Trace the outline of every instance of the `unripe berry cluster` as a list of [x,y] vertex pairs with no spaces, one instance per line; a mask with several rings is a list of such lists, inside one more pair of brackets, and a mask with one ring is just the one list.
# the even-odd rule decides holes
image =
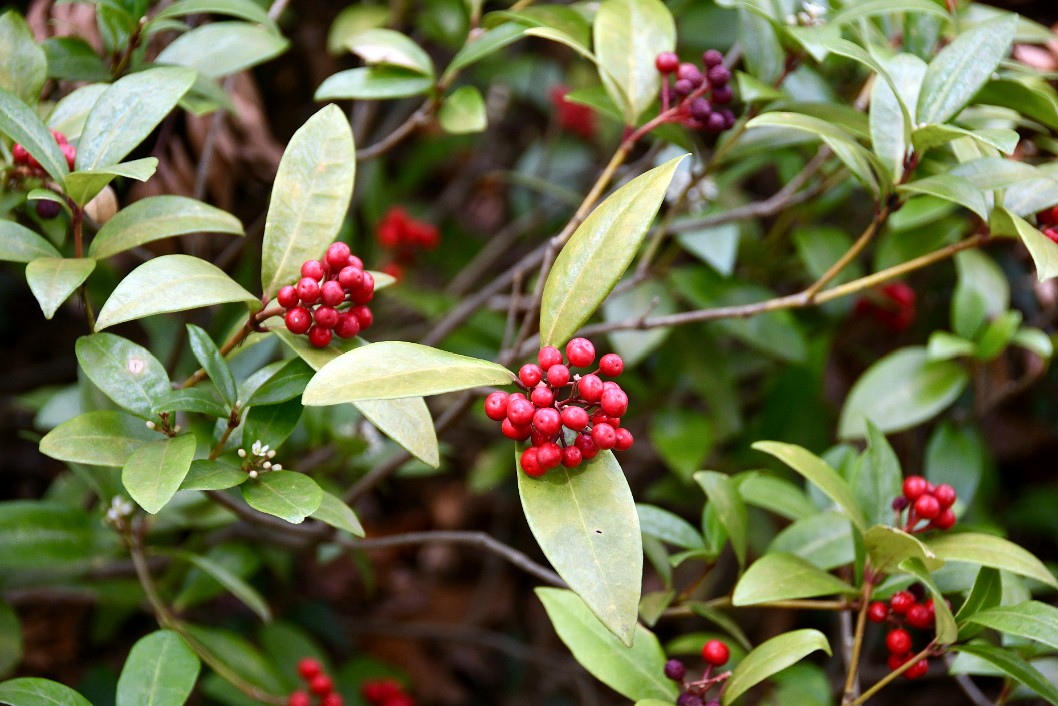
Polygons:
[[916,312],[916,292],[904,282],[893,282],[874,290],[857,300],[853,310],[855,315],[861,317],[870,317],[895,333],[899,333],[910,327],[914,320]]
[[392,252],[393,261],[381,267],[384,272],[398,279],[402,279],[405,267],[414,265],[420,251],[436,249],[440,243],[440,231],[434,224],[411,217],[402,207],[390,207],[377,226],[377,240],[382,247]]
[[361,694],[366,701],[373,706],[415,706],[415,701],[412,696],[405,692],[402,686],[394,680],[390,679],[375,680],[365,681],[361,686]]
[[[528,476],[539,477],[560,464],[568,468],[574,468],[596,456],[600,450],[628,450],[634,443],[633,434],[619,425],[628,408],[628,397],[617,382],[601,380],[599,374],[612,378],[620,376],[624,368],[623,360],[615,353],[605,354],[591,373],[572,374],[570,368],[590,368],[595,363],[596,353],[593,344],[585,338],[574,338],[565,346],[565,357],[554,345],[540,349],[536,364],[526,364],[519,370],[519,383],[525,392],[514,393],[494,392],[485,399],[485,414],[492,420],[501,422],[502,434],[516,441],[531,440],[531,446],[521,454],[521,467]],[[564,430],[575,436],[569,441]]]
[[[935,621],[935,610],[933,600],[929,599],[923,602],[924,590],[920,584],[914,584],[907,590],[897,592],[892,596],[887,604],[881,601],[872,602],[868,607],[868,619],[878,623],[887,622],[891,628],[886,637],[886,646],[889,653],[888,666],[894,671],[913,659],[912,638],[905,626],[920,630],[932,631]],[[922,677],[928,671],[928,663],[926,659],[919,659],[903,675],[910,680]]]
[[291,694],[288,700],[288,706],[313,706],[313,697],[316,697],[315,706],[343,706],[344,702],[342,696],[335,691],[333,680],[327,675],[319,661],[307,657],[300,660],[297,667],[298,674],[306,683],[307,690],[298,690]]
[[[674,112],[672,120],[689,128],[715,134],[731,128],[735,122],[735,115],[730,109],[717,107],[729,104],[733,98],[733,92],[729,83],[732,77],[730,69],[725,65],[723,54],[714,48],[703,53],[701,68],[692,62],[681,62],[675,52],[661,52],[656,56],[656,67],[663,76],[662,97],[662,113]],[[670,86],[670,76],[674,79]]]
[[949,530],[955,525],[956,518],[952,507],[957,499],[955,489],[949,484],[934,485],[921,476],[913,475],[904,479],[903,486],[903,495],[894,499],[892,506],[897,515],[898,525],[902,512],[907,508],[907,516],[903,531],[910,533],[922,532],[930,529]]
[[677,659],[669,659],[664,666],[664,673],[667,678],[676,682],[680,687],[680,693],[675,702],[677,706],[719,706],[719,699],[706,700],[709,691],[715,686],[723,684],[732,673],[726,672],[713,676],[712,671],[728,662],[730,655],[729,649],[723,641],[713,639],[706,642],[701,649],[702,658],[707,665],[701,679],[690,681],[686,680],[686,667]]
[[296,284],[282,287],[277,294],[277,302],[287,310],[284,319],[287,329],[297,335],[306,334],[312,346],[323,349],[331,342],[333,335],[346,339],[354,337],[371,326],[374,317],[367,304],[374,297],[375,281],[370,272],[364,270],[362,260],[351,253],[348,244],[337,242],[329,246],[322,260],[308,260],[301,267],[301,277]]

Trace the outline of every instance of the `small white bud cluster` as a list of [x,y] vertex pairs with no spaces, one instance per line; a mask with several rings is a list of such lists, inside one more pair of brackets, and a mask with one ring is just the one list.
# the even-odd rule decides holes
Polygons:
[[122,524],[124,519],[132,515],[134,509],[130,502],[119,496],[114,496],[105,516],[108,523],[118,526]]
[[246,449],[241,448],[237,451],[240,458],[246,459],[249,457],[249,467],[248,476],[252,479],[258,478],[260,471],[275,471],[282,470],[282,465],[277,463],[272,463],[270,459],[275,457],[276,451],[257,439],[251,446],[249,455]]
[[802,4],[802,10],[795,15],[791,14],[786,16],[785,20],[788,25],[796,26],[815,27],[825,25],[826,21],[825,15],[828,9],[824,6],[811,1],[807,1]]

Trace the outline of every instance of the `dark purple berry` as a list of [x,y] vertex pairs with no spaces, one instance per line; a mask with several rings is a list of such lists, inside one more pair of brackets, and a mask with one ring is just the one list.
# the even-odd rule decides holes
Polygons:
[[685,667],[679,660],[673,659],[669,659],[664,666],[664,673],[667,678],[676,681],[682,681],[685,675]]
[[732,76],[731,71],[725,66],[720,65],[712,67],[708,71],[708,79],[711,85],[715,87],[726,85],[730,80]]
[[38,216],[44,220],[51,220],[58,216],[61,208],[58,202],[46,199],[40,199],[35,201],[35,209]]
[[722,132],[725,128],[726,122],[723,115],[719,112],[713,112],[708,116],[704,127],[705,131],[714,134]]
[[702,84],[705,78],[699,68],[696,65],[686,62],[679,65],[676,76],[680,80],[687,80],[696,88]]
[[689,110],[692,116],[699,121],[706,121],[712,113],[712,110],[709,102],[703,98],[697,98],[690,102]]
[[730,85],[725,85],[721,86],[717,86],[712,89],[711,97],[713,102],[721,105],[730,103],[733,98],[733,91]]
[[735,118],[734,114],[731,110],[727,109],[722,109],[719,113],[723,119],[724,123],[724,130],[730,129],[734,126],[735,122]]
[[723,54],[718,49],[710,49],[703,53],[703,63],[706,68],[709,69],[722,64],[724,60]]

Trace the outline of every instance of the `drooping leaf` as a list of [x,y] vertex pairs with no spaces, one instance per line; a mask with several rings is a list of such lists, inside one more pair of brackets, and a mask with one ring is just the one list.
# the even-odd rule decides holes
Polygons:
[[139,447],[132,453],[123,467],[121,477],[122,483],[133,499],[148,513],[156,514],[166,505],[179,488],[190,467],[197,447],[194,434],[184,434],[179,436],[157,440]]
[[208,375],[229,406],[235,406],[237,399],[237,391],[234,377],[226,361],[207,332],[193,324],[187,324],[187,328],[190,346],[196,359]]
[[107,88],[109,84],[94,83],[79,87],[58,101],[49,115],[47,121],[47,127],[63,133],[74,145],[79,141],[86,118],[94,104]]
[[33,109],[24,103],[15,95],[0,86],[0,133],[5,134],[14,141],[22,145],[40,164],[51,177],[61,184],[69,171],[66,160],[54,138]]
[[731,599],[734,606],[745,606],[785,600],[832,595],[852,594],[856,592],[855,588],[796,555],[770,551],[747,568],[736,585]]
[[635,125],[640,115],[656,100],[660,85],[660,78],[654,62],[658,52],[675,50],[676,34],[675,23],[669,9],[659,0],[604,0],[596,13],[592,29],[595,53],[598,60],[600,78],[614,102],[621,108],[626,124]]
[[915,537],[897,528],[881,524],[871,527],[864,535],[864,547],[872,562],[872,567],[878,571],[884,571],[888,568],[899,564],[909,558],[920,559],[930,572],[939,568],[945,563],[926,545]]
[[100,259],[164,238],[191,233],[226,233],[236,235],[244,235],[242,225],[237,218],[218,208],[187,197],[171,195],[163,195],[144,198],[122,209],[106,222],[93,239],[88,249],[89,256]]
[[431,467],[437,468],[440,463],[440,453],[434,423],[428,407],[422,397],[406,397],[401,399],[381,400],[360,400],[354,404],[373,425],[414,456]]
[[937,556],[945,561],[967,563],[999,569],[1037,580],[1048,585],[1058,588],[1058,581],[1038,558],[1023,548],[1005,539],[996,536],[977,533],[957,533],[943,535],[930,540],[928,546]]
[[782,634],[763,643],[746,655],[734,670],[726,684],[721,702],[723,706],[728,706],[744,693],[757,684],[780,671],[796,663],[814,651],[821,650],[830,655],[831,649],[825,636],[815,629],[801,629]]
[[39,445],[41,453],[58,460],[91,465],[122,467],[135,450],[147,442],[158,438],[158,434],[147,429],[142,420],[125,413],[112,411],[90,411],[79,415],[59,425],[42,438]]
[[531,531],[551,565],[610,632],[626,645],[631,645],[636,629],[642,577],[642,540],[634,501],[621,467],[611,452],[602,452],[593,461],[573,471],[560,466],[539,478],[531,478],[522,471],[518,460],[518,484],[522,507]]
[[125,177],[144,182],[150,179],[154,174],[158,165],[158,159],[154,157],[147,157],[113,165],[75,171],[67,175],[66,180],[67,193],[78,205],[83,206],[87,204],[93,199],[112,181],[117,177]]
[[953,645],[951,649],[976,656],[990,663],[1007,675],[1030,688],[1051,704],[1058,706],[1058,687],[1031,664],[1012,650],[981,643],[971,643],[967,644]]
[[915,576],[926,587],[933,597],[935,632],[937,641],[942,644],[952,644],[958,639],[958,631],[954,618],[943,594],[934,580],[931,571],[920,557],[910,557],[901,562],[899,566],[900,570]]
[[62,684],[47,679],[31,677],[23,677],[0,683],[0,703],[10,704],[14,706],[93,706],[90,702],[77,692]]
[[48,501],[2,501],[0,505],[0,568],[6,571],[46,567],[61,567],[83,561],[91,557],[93,548],[92,525],[94,521],[87,512]]
[[969,180],[957,175],[948,173],[925,177],[899,186],[897,190],[904,193],[921,194],[932,196],[963,206],[982,218],[988,220],[988,205],[981,190],[974,186]]
[[307,517],[317,511],[322,502],[323,491],[313,480],[304,474],[286,470],[265,472],[258,478],[242,485],[242,494],[247,503],[256,510],[279,517],[293,524],[300,524]]
[[300,266],[307,260],[321,257],[328,246],[334,239],[345,217],[352,194],[355,171],[355,150],[350,125],[338,106],[330,105],[315,113],[292,137],[283,155],[275,180],[266,220],[262,253],[262,289],[267,298],[271,298],[281,286],[295,282],[300,276]]
[[323,492],[320,506],[312,513],[313,517],[331,526],[351,533],[359,537],[363,537],[365,532],[354,511],[338,497],[327,492]]
[[38,98],[47,76],[47,60],[44,50],[37,44],[32,30],[24,18],[16,11],[10,10],[0,15],[0,88],[7,90],[29,105],[33,105]]
[[289,41],[275,32],[263,26],[233,21],[229,22],[214,22],[202,25],[180,35],[165,47],[156,58],[156,63],[183,66],[195,69],[208,78],[220,78],[266,62],[285,52],[289,45]]
[[183,706],[194,687],[199,674],[200,660],[179,634],[169,630],[159,630],[138,640],[131,650],[118,680],[115,706]]
[[694,474],[694,479],[706,494],[710,503],[714,506],[720,520],[727,532],[737,559],[740,565],[744,565],[748,538],[748,514],[747,509],[730,477],[724,474],[711,471],[701,471]]
[[1035,263],[1039,282],[1058,276],[1058,245],[1022,218],[1001,208],[996,208],[993,219],[1006,224],[1021,238],[1033,259]]
[[249,304],[259,304],[259,299],[236,282],[222,270],[211,263],[193,256],[175,254],[154,258],[139,266],[123,279],[99,312],[96,329],[100,330],[116,324],[153,315],[233,302],[245,302]]
[[590,318],[618,281],[634,257],[659,208],[676,168],[685,157],[681,156],[651,170],[627,183],[604,200],[580,225],[558,255],[545,283],[541,305],[540,330],[542,345],[562,346]]
[[111,399],[123,408],[144,419],[153,417],[157,400],[171,391],[169,379],[164,367],[147,349],[127,339],[108,333],[97,333],[78,338],[75,349],[80,368],[91,381]]
[[268,604],[258,591],[242,578],[228,569],[225,565],[208,557],[193,553],[180,551],[174,554],[179,558],[187,561],[212,578],[267,623],[272,620],[272,614]]
[[33,260],[26,266],[26,277],[31,291],[37,300],[46,319],[51,319],[57,310],[84,282],[95,269],[96,261],[91,258],[67,258],[41,257]]
[[251,22],[261,24],[274,30],[278,29],[275,23],[269,16],[266,10],[252,0],[177,0],[159,11],[153,18],[153,22],[191,15],[207,13],[235,17]]

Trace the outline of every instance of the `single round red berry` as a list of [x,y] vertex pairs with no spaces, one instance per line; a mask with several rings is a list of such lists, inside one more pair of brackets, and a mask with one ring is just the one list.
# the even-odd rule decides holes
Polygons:
[[370,308],[364,305],[357,305],[352,307],[348,310],[358,321],[361,331],[367,330],[373,324],[373,315]]
[[890,607],[893,613],[904,616],[912,604],[913,606],[916,602],[914,597],[909,591],[899,591],[890,598]]
[[538,352],[538,362],[541,368],[545,370],[549,369],[552,365],[558,365],[563,363],[563,358],[561,353],[555,346],[545,346]]
[[319,702],[319,706],[344,706],[344,701],[341,695],[335,692],[333,692],[323,697]]
[[903,491],[904,495],[908,500],[913,502],[926,492],[928,485],[927,481],[921,476],[913,475],[905,478],[903,484]]
[[574,445],[570,445],[562,449],[562,465],[568,468],[574,468],[578,466],[582,463],[583,457],[582,452]]
[[369,272],[364,272],[364,280],[360,287],[350,291],[350,299],[356,304],[364,305],[368,303],[373,299],[374,293],[374,281]]
[[320,290],[320,286],[317,280],[311,277],[306,276],[301,278],[296,285],[296,290],[300,300],[307,305],[315,304],[319,300]]
[[569,383],[570,377],[570,372],[567,366],[561,364],[557,364],[547,368],[547,380],[549,384],[555,387],[562,387]]
[[308,693],[301,691],[296,691],[290,695],[288,702],[288,706],[311,706],[311,698]]
[[676,681],[682,681],[686,673],[684,665],[679,660],[671,659],[666,662],[664,669],[664,673],[667,678]]
[[584,460],[590,460],[598,454],[599,448],[589,433],[582,433],[577,435],[575,442],[576,447],[581,451]]
[[554,394],[550,388],[546,386],[538,386],[533,389],[530,398],[532,403],[538,407],[550,407],[554,402]]
[[330,280],[323,283],[320,288],[320,299],[326,306],[335,307],[344,302],[346,293],[341,284],[334,280]]
[[297,671],[300,677],[305,680],[309,680],[324,672],[321,664],[318,660],[307,657],[299,660],[297,667]]
[[548,470],[557,467],[561,462],[563,458],[563,453],[561,448],[554,442],[548,441],[537,448],[537,458],[541,467]]
[[880,601],[875,601],[870,604],[868,608],[868,618],[872,621],[878,623],[884,622],[887,618],[889,614],[889,607],[884,603]]
[[894,671],[898,669],[910,660],[912,656],[909,652],[906,654],[891,654],[888,659],[887,663],[891,671]]
[[911,680],[920,678],[926,674],[928,670],[928,661],[924,659],[921,659],[916,662],[904,672],[904,677]]
[[316,325],[309,329],[308,334],[308,338],[311,345],[317,348],[324,348],[332,341],[332,333],[331,329]]
[[576,385],[580,396],[586,401],[590,403],[595,403],[599,401],[603,392],[603,382],[599,377],[593,374],[587,374],[580,378]]
[[656,68],[660,73],[667,74],[674,72],[679,66],[679,58],[675,52],[665,51],[658,54],[655,61]]
[[277,295],[277,300],[280,305],[288,309],[297,306],[299,302],[299,297],[294,286],[290,285],[286,285],[281,288]]
[[910,650],[912,642],[909,633],[905,630],[899,628],[890,631],[886,637],[886,647],[891,654],[905,654]]
[[940,515],[941,507],[935,496],[928,494],[923,494],[915,501],[914,508],[915,513],[920,517],[931,521]]
[[624,363],[622,358],[618,354],[610,353],[603,356],[600,360],[600,372],[610,377],[617,377],[624,371]]
[[364,682],[361,686],[361,693],[366,700],[376,704],[380,704],[385,701],[403,692],[402,686],[392,679],[381,679]]
[[415,700],[409,695],[403,692],[395,695],[387,699],[381,706],[415,706]]
[[529,363],[522,366],[519,371],[519,378],[526,387],[535,387],[543,378],[543,370],[536,364]]
[[532,445],[536,447],[539,447],[553,440],[554,436],[545,434],[535,429],[533,429],[530,440]]
[[359,322],[355,316],[347,312],[343,312],[338,316],[338,320],[334,327],[334,334],[343,339],[347,339],[352,338],[358,335],[360,331],[360,326]]
[[605,381],[602,388],[604,393],[609,390],[621,390],[620,386],[617,382],[613,381]]
[[614,428],[608,424],[604,423],[594,425],[591,434],[591,438],[599,449],[606,450],[613,448],[616,443],[616,434]]
[[909,608],[906,614],[907,621],[910,626],[919,629],[926,629],[932,626],[933,620],[929,610],[924,604],[916,603]]
[[589,421],[589,415],[583,408],[571,406],[567,406],[562,410],[561,415],[563,425],[573,431],[580,431],[586,427]]
[[584,338],[574,338],[567,344],[565,352],[571,367],[588,367],[594,362],[595,356],[595,350],[593,344],[588,340]]
[[287,329],[292,333],[300,335],[306,333],[309,329],[312,323],[312,316],[306,308],[298,306],[291,309],[285,314],[284,319]]
[[522,452],[520,460],[522,471],[531,477],[538,477],[546,473],[546,469],[539,462],[539,450],[535,447],[529,447]]
[[339,314],[337,310],[330,306],[319,306],[314,312],[313,316],[315,321],[318,326],[328,329],[333,329],[338,322]]
[[333,271],[338,271],[347,265],[349,256],[351,255],[351,251],[348,245],[343,242],[335,242],[329,246],[326,252],[326,260]]
[[942,510],[937,517],[932,520],[931,526],[941,530],[947,530],[954,526],[956,522],[956,517],[953,509],[949,507]]
[[513,397],[508,400],[507,411],[507,416],[511,423],[517,426],[528,426],[532,422],[536,409],[532,402],[523,397]]
[[14,143],[12,149],[12,157],[15,164],[20,164],[24,165],[29,163],[29,153],[20,143]]
[[943,483],[936,486],[933,495],[938,502],[942,510],[951,507],[955,502],[957,498],[955,489],[949,484]]
[[324,696],[332,692],[334,687],[333,682],[330,677],[324,674],[319,674],[311,679],[309,682],[309,690],[313,693],[319,696]]
[[320,262],[315,260],[309,260],[304,262],[301,268],[301,272],[302,278],[309,278],[314,280],[317,282],[325,277],[324,265]]
[[527,425],[523,426],[513,424],[509,418],[503,420],[501,426],[501,431],[506,437],[516,441],[523,441],[527,439],[532,435],[532,427]]
[[553,436],[559,432],[562,425],[560,413],[554,408],[549,407],[545,408],[537,409],[533,416],[532,422],[534,427],[541,433],[549,437]]
[[339,285],[349,291],[359,289],[362,285],[364,278],[364,272],[359,268],[351,266],[346,266],[339,271],[338,280]]
[[729,660],[729,648],[721,640],[710,640],[702,647],[702,658],[709,664],[716,667],[724,665]]
[[[615,443],[614,448],[618,451],[625,451],[632,447],[634,441],[634,437],[627,429],[615,427]],[[620,420],[614,420],[618,422]]]
[[70,170],[74,170],[76,161],[76,148],[68,144],[64,143],[60,145],[60,149]]
[[44,220],[51,220],[57,217],[61,210],[60,204],[49,199],[39,199],[35,201],[35,210],[38,216]]
[[487,396],[484,402],[484,407],[486,415],[493,421],[501,421],[507,417],[507,413],[509,394],[502,392],[493,392]]
[[610,389],[603,392],[600,403],[602,411],[611,417],[620,417],[627,411],[628,405],[628,397],[621,389]]

